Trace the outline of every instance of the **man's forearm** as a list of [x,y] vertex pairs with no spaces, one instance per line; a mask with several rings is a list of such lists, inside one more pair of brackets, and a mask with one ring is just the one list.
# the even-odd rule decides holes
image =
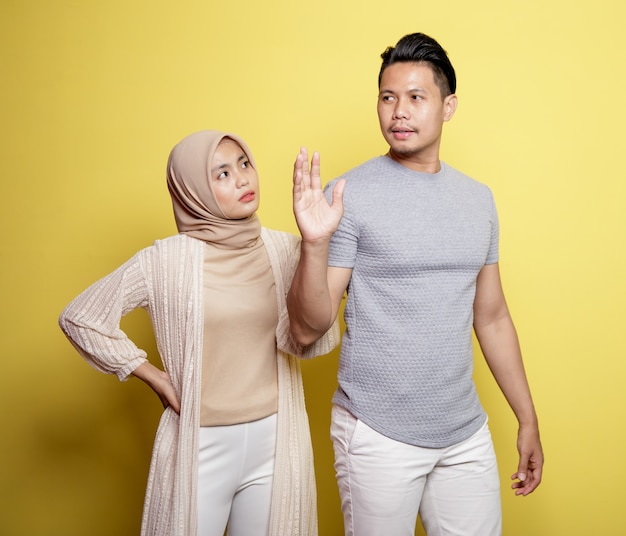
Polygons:
[[495,379],[521,425],[537,426],[537,418],[524,368],[519,342],[513,323],[509,315],[507,314],[494,322],[477,330],[477,337],[486,360]]
[[312,243],[302,241],[301,246],[301,255],[287,299],[291,330],[295,338],[302,344],[310,344],[323,335],[331,326],[334,320],[333,307],[328,281],[328,270],[327,266],[329,241],[321,241]]

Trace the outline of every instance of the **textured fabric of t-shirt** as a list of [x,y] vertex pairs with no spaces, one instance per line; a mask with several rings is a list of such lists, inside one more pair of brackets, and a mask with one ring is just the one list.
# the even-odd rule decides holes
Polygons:
[[[346,329],[343,337],[338,376],[339,385],[332,402],[344,407],[369,426],[389,438],[421,447],[442,448],[466,440],[487,420],[474,386],[472,341],[473,307],[477,275],[484,265],[498,262],[498,219],[492,194],[488,187],[470,178],[442,162],[440,172],[433,174],[415,172],[382,155],[369,161],[345,174],[344,215],[331,241],[328,265],[353,269],[344,314]],[[325,189],[329,200],[335,179]]]

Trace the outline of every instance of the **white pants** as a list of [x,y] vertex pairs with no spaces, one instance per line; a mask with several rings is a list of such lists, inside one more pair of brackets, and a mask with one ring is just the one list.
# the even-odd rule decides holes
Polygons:
[[344,518],[345,535],[350,536],[414,536],[418,510],[428,536],[458,535],[463,536],[500,536],[502,523],[499,478],[491,436],[487,423],[469,439],[448,448],[430,449],[413,446],[387,438],[375,431],[341,407],[333,405],[331,431],[335,453],[335,465]]
[[276,439],[277,415],[274,415],[248,423],[225,426],[200,427],[200,436],[198,491],[198,536],[223,536],[227,526],[229,536],[268,536]]

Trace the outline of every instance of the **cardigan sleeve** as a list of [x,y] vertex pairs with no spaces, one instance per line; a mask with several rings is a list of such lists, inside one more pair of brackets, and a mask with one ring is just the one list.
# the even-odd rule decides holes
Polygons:
[[340,333],[339,320],[337,317],[330,329],[319,339],[310,345],[301,347],[300,352],[298,356],[302,358],[307,359],[327,354],[340,344]]
[[125,380],[137,367],[147,360],[145,351],[138,348],[119,327],[122,316],[137,308],[146,308],[148,304],[147,284],[141,265],[141,251],[116,270],[93,284],[68,304],[59,316],[59,326],[82,357],[92,366],[103,373],[116,374],[121,381]]

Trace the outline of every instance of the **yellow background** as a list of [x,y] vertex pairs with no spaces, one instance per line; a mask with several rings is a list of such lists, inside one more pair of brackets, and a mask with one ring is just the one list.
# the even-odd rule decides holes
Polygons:
[[[291,164],[301,144],[322,152],[324,181],[385,150],[375,114],[379,54],[405,34],[421,30],[441,41],[458,71],[459,111],[444,131],[443,159],[493,188],[501,218],[501,267],[507,296],[519,332],[540,421],[547,461],[543,484],[532,496],[517,499],[509,488],[509,476],[516,470],[515,419],[479,356],[475,375],[491,424],[501,469],[505,536],[613,536],[626,534],[624,511],[626,375],[624,354],[626,195],[624,164],[625,9],[622,0],[570,1],[441,0],[436,2],[352,0],[315,1],[1,0],[0,7],[2,209],[0,215],[1,342],[0,533],[10,536],[127,536],[137,535],[151,445],[160,409],[158,399],[137,379],[120,385],[115,378],[96,373],[80,359],[56,326],[57,314],[73,296],[153,240],[176,232],[163,176],[168,150],[185,135],[203,128],[231,129],[249,142],[257,161],[264,191],[260,215],[266,226],[296,232],[290,205]],[[336,354],[303,365],[317,464],[321,536],[342,535],[328,430],[330,399],[335,386]],[[146,314],[132,314],[123,325],[156,358]]]

